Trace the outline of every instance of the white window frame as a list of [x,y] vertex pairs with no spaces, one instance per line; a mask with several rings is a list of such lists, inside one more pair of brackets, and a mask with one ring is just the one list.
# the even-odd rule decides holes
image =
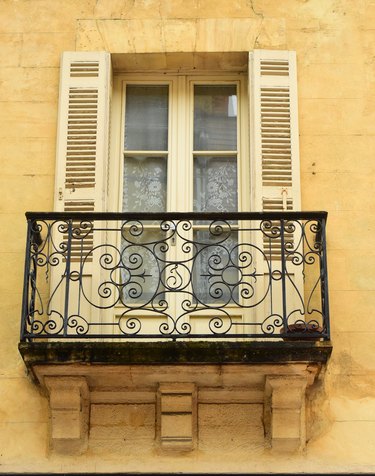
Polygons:
[[[250,211],[250,179],[248,105],[248,86],[247,73],[214,73],[208,73],[182,74],[119,74],[114,77],[112,100],[110,158],[108,189],[108,202],[110,210],[122,212],[124,154],[125,106],[126,97],[125,90],[127,84],[166,85],[170,86],[169,105],[168,138],[169,156],[175,156],[178,160],[168,160],[167,184],[167,212],[193,212],[193,132],[194,110],[194,85],[208,85],[213,84],[236,85],[238,101],[237,118],[237,150],[232,153],[237,156],[237,165],[238,211]],[[233,320],[242,322],[248,310],[239,307],[233,304],[224,307]],[[203,309],[193,314],[194,327],[199,324],[199,317],[211,318],[218,312],[208,309]],[[173,315],[179,306],[177,295],[170,304],[169,312]],[[158,317],[157,310],[150,314],[148,310],[141,311],[137,310],[137,315]],[[120,303],[115,308],[115,315],[120,316],[124,307]],[[115,245],[120,247],[120,242]]]
[[[115,211],[122,211],[123,178],[123,164],[125,107],[124,103],[125,99],[124,88],[125,84],[168,84],[170,88],[170,103],[168,142],[170,147],[169,155],[180,159],[176,160],[168,160],[167,211],[173,211],[180,212],[193,210],[193,145],[192,141],[193,121],[193,90],[194,84],[237,84],[238,99],[237,158],[238,211],[250,211],[250,179],[248,105],[247,92],[248,87],[246,73],[220,74],[216,73],[206,74],[167,74],[163,75],[153,74],[129,74],[115,75],[113,85],[111,124],[111,130],[108,190],[108,210]],[[186,95],[186,89],[189,93],[187,99],[181,99],[182,94]]]

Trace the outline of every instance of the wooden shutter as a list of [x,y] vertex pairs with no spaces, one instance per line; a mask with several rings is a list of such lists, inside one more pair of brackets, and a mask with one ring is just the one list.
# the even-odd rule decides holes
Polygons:
[[249,62],[250,110],[251,132],[250,136],[252,177],[252,211],[300,210],[300,179],[298,133],[297,81],[296,74],[296,56],[294,52],[282,51],[256,50],[250,54]]
[[[76,212],[106,212],[106,193],[108,158],[109,112],[111,78],[110,55],[105,52],[64,52],[61,61],[57,138],[55,196],[55,211]],[[99,310],[90,303],[98,301],[98,288],[100,281],[100,269],[95,251],[102,243],[102,231],[91,231],[90,227],[86,228],[84,221],[73,221],[74,232],[71,237],[70,257],[69,264],[64,256],[57,265],[52,268],[50,274],[50,306],[56,313],[51,317],[67,315],[66,328],[74,335],[75,327],[82,325],[84,330],[88,322],[99,320]],[[63,249],[61,243],[68,243],[68,233],[62,233],[54,227],[54,245],[59,249]],[[80,273],[80,281],[67,276],[68,264],[71,272]],[[61,324],[60,318],[56,317],[57,330]],[[101,228],[96,221],[96,228]]]
[[[294,52],[281,51],[256,50],[249,54],[249,73],[250,129],[251,200],[253,211],[297,211],[301,208],[297,93],[296,56]],[[282,281],[275,272],[283,272],[281,237],[271,237],[265,233],[255,238],[257,245],[264,253],[264,259],[257,260],[257,269],[263,273],[264,280],[258,279],[257,292],[262,303],[256,310],[259,322],[275,323],[276,334],[277,328],[278,316],[282,316],[289,323],[302,314],[292,312],[301,308],[301,296],[303,296],[303,283],[302,266],[295,266],[290,257],[286,256],[286,267],[285,292],[286,310],[283,306],[283,294]],[[284,250],[300,242],[298,226],[295,232],[284,231]],[[280,221],[274,221],[275,226],[280,228]]]
[[61,67],[57,138],[56,192],[55,199],[55,211],[105,211],[106,183],[108,152],[109,109],[110,85],[110,54],[105,52],[65,52],[62,56]]

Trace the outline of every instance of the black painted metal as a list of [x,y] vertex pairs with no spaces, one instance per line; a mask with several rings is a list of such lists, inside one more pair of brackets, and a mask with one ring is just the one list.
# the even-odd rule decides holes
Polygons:
[[29,230],[27,238],[21,332],[21,340],[54,339],[64,340],[111,339],[129,340],[142,339],[172,340],[181,339],[329,340],[328,290],[325,227],[327,212],[213,213],[60,213],[27,212]]

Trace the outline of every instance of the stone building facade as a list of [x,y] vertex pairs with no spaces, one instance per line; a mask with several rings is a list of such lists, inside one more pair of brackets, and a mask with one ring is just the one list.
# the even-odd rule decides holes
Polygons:
[[[2,202],[1,252],[0,441],[0,472],[205,472],[209,473],[330,472],[375,472],[375,359],[373,348],[372,310],[375,302],[375,257],[373,244],[375,200],[373,191],[375,140],[375,1],[367,0],[177,0],[0,0],[0,142]],[[181,78],[217,74],[242,77],[246,99],[250,101],[243,111],[243,128],[252,131],[252,89],[247,86],[255,80],[251,65],[264,55],[277,67],[285,61],[295,71],[298,106],[293,113],[298,124],[299,167],[292,170],[297,177],[301,203],[293,210],[328,211],[327,242],[330,309],[330,339],[318,342],[284,342],[284,347],[241,344],[168,342],[163,346],[146,343],[134,345],[126,355],[118,341],[101,348],[107,357],[82,343],[67,347],[62,341],[41,351],[25,343],[18,348],[24,274],[26,230],[25,212],[51,212],[59,209],[62,104],[64,51],[72,54],[70,62],[106,58],[108,70],[107,92],[111,97],[101,115],[107,114],[112,127],[102,134],[104,156],[113,157],[118,139],[113,137],[119,78],[162,82],[163,74]],[[106,206],[99,211],[115,211],[116,198],[110,192],[116,172],[102,174],[103,185],[97,193],[106,195]],[[244,133],[243,157],[252,157],[254,132]],[[260,211],[245,200],[242,211]],[[251,170],[243,172],[241,180],[250,182]],[[181,200],[175,211],[185,210]]]

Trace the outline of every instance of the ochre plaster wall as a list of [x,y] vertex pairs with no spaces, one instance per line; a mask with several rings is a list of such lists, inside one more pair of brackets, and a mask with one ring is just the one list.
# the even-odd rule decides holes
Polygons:
[[[0,363],[0,472],[23,471],[234,471],[241,472],[375,471],[375,366],[373,318],[375,303],[375,258],[374,243],[375,221],[375,0],[93,0],[0,0],[0,130],[1,184]],[[48,450],[48,402],[26,375],[24,365],[17,350],[23,273],[26,210],[51,211],[53,204],[57,103],[60,53],[65,50],[106,50],[112,53],[219,51],[247,51],[255,48],[297,50],[298,71],[302,199],[303,210],[328,210],[329,280],[333,353],[327,368],[308,394],[307,417],[309,424],[306,450],[297,456],[273,455],[264,449],[260,427],[261,405],[201,406],[198,414],[206,423],[200,450],[184,456],[158,455],[151,445],[154,408],[148,404],[137,410],[134,405],[94,405],[92,409],[93,427],[88,454],[78,457],[51,455]],[[105,412],[113,413],[112,425],[130,422],[122,428],[108,428],[102,419]],[[216,440],[218,420],[222,422],[226,432]],[[206,451],[207,444],[217,441],[216,450]],[[242,421],[243,435],[238,434],[238,419]],[[105,439],[108,431],[114,442]]]

